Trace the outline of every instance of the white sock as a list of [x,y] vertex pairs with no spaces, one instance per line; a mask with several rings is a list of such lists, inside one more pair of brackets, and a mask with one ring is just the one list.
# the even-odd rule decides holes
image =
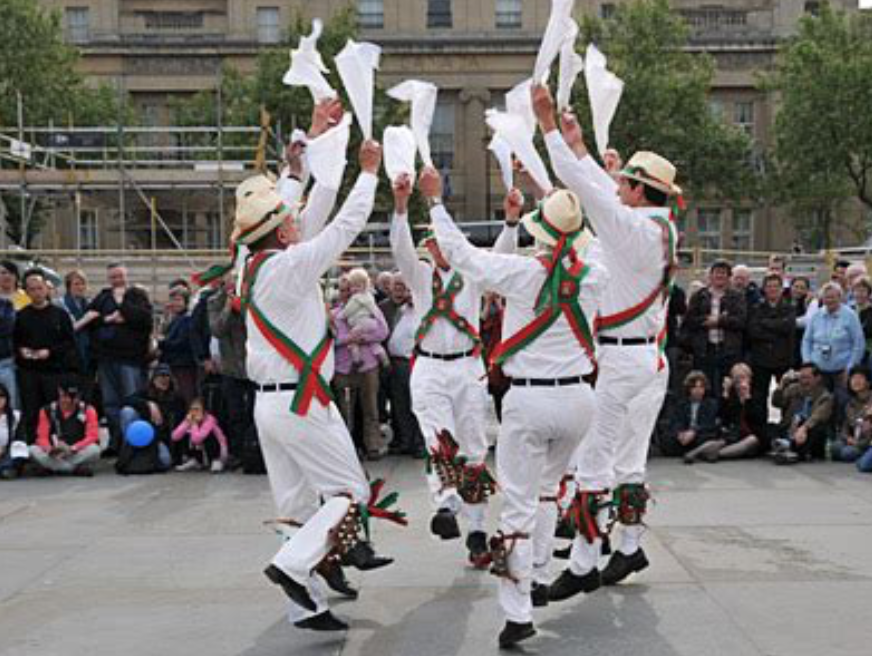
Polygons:
[[467,521],[469,533],[478,531],[484,532],[485,528],[487,504],[485,503],[472,504],[464,503],[462,512]]
[[597,567],[601,550],[601,546],[602,542],[601,538],[597,538],[590,544],[585,538],[577,536],[573,541],[570,564],[569,567],[572,573],[579,577],[587,574]]
[[645,528],[643,525],[633,525],[631,526],[622,526],[620,543],[618,550],[625,555],[632,555],[640,548],[642,535],[644,534]]

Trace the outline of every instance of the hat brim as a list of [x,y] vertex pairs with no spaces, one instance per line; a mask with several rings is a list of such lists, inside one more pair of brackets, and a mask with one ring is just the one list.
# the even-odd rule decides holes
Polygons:
[[264,221],[257,225],[254,229],[244,232],[237,226],[231,236],[231,242],[243,245],[250,245],[255,243],[266,236],[284,222],[288,216],[293,215],[293,211],[289,206],[284,206],[284,209],[273,213]]
[[634,173],[626,171],[621,171],[620,176],[627,179],[631,179],[642,183],[657,190],[669,195],[681,196],[683,193],[682,189],[678,185],[672,184],[671,186],[653,179],[640,176]]
[[[535,219],[538,209],[528,213],[522,217],[521,222],[528,233],[537,241],[550,246],[555,246],[558,240],[549,234]],[[579,247],[575,245],[579,238],[587,231],[583,230],[577,232],[572,241],[577,251]]]

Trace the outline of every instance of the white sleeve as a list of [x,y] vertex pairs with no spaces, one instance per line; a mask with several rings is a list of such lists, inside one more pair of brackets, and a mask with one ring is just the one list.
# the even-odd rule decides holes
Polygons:
[[337,198],[338,192],[316,182],[312,189],[305,206],[301,212],[299,221],[301,233],[301,241],[308,241],[320,233],[326,224],[333,209]]
[[441,251],[452,267],[461,273],[465,278],[482,288],[510,298],[529,294],[529,287],[536,273],[544,270],[540,264],[531,258],[515,255],[493,253],[473,246],[456,226],[443,205],[438,205],[431,210],[431,217]]
[[430,286],[432,278],[432,269],[418,257],[413,240],[407,215],[401,215],[395,214],[392,218],[390,229],[390,241],[393,254],[396,264],[408,287],[418,293]]
[[505,223],[504,226],[493,246],[492,250],[494,253],[507,254],[513,254],[517,251],[518,243],[518,234],[519,230],[518,225],[511,226]]

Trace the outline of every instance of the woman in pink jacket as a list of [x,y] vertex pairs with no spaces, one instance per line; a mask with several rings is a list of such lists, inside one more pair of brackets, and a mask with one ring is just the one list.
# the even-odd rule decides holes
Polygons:
[[228,457],[228,443],[225,435],[214,416],[207,412],[202,399],[196,398],[191,403],[186,417],[175,429],[172,434],[172,440],[176,442],[188,439],[186,460],[180,465],[176,467],[176,471],[186,471],[210,468],[212,473],[219,473],[224,470]]

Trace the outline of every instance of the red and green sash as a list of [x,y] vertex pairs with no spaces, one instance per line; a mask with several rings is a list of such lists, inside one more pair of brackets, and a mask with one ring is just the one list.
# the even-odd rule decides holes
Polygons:
[[[663,233],[663,241],[665,264],[662,279],[651,293],[634,306],[611,315],[597,317],[596,326],[598,332],[607,332],[626,325],[641,317],[659,300],[666,306],[673,285],[677,264],[677,249],[675,235],[670,220],[657,216],[648,217],[659,226]],[[664,367],[662,358],[666,345],[666,321],[657,335],[657,343],[660,356],[660,368]]]
[[447,288],[443,288],[442,279],[434,268],[432,285],[433,301],[431,308],[424,317],[415,335],[415,345],[419,346],[435,324],[437,320],[441,318],[446,320],[457,330],[468,337],[473,343],[473,355],[477,355],[482,347],[481,339],[476,329],[461,315],[454,308],[455,299],[465,285],[462,276],[455,271],[448,283]]
[[242,294],[243,311],[250,311],[253,321],[266,340],[277,350],[280,355],[296,369],[299,375],[299,382],[290,407],[291,411],[301,416],[306,416],[314,398],[326,407],[333,399],[330,386],[321,374],[321,368],[332,347],[332,338],[326,325],[323,337],[312,352],[308,354],[271,322],[254,301],[253,288],[262,266],[275,252],[260,252],[254,256],[246,268]]
[[593,333],[579,302],[579,290],[584,279],[591,269],[580,260],[571,245],[571,239],[574,235],[564,236],[560,237],[551,259],[543,258],[539,260],[547,270],[547,277],[539,293],[535,307],[536,318],[513,335],[499,344],[491,355],[491,365],[500,365],[517,353],[525,349],[549,329],[561,316],[565,316],[577,341],[590,359],[594,361]]

